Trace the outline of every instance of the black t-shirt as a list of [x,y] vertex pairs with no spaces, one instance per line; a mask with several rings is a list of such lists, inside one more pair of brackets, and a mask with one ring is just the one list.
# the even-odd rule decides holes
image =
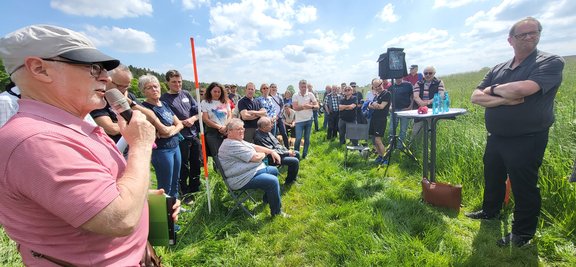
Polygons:
[[[355,122],[356,116],[356,109],[351,109],[353,110],[341,110],[339,113],[339,118],[347,122]],[[357,104],[357,100],[356,97],[352,96],[348,99],[344,98],[342,98],[339,104],[342,105],[346,105]]]
[[373,113],[372,114],[372,119],[384,119],[388,116],[390,103],[391,94],[387,91],[383,91],[373,100],[379,104],[382,104],[383,102],[387,102],[386,106],[382,109],[374,109]]
[[411,103],[411,97],[413,94],[413,87],[410,82],[403,82],[399,85],[395,84],[391,86],[388,90],[393,94],[392,97],[394,101],[394,108],[398,111],[405,109],[409,107]]
[[[240,112],[243,110],[253,110],[257,111],[261,109],[262,108],[259,102],[260,101],[256,101],[256,98],[250,99],[246,97],[244,97],[238,101],[238,111]],[[257,122],[259,118],[257,118],[253,120],[243,120],[245,124],[244,127],[247,128],[257,128]]]
[[524,98],[524,102],[517,105],[504,105],[485,109],[485,122],[488,133],[503,136],[518,136],[535,133],[542,132],[548,129],[554,123],[554,113],[553,108],[555,96],[562,81],[562,73],[564,66],[564,60],[559,56],[535,50],[532,54],[527,57],[520,65],[513,69],[511,67],[514,59],[500,64],[491,69],[477,88],[482,89],[495,84],[503,84],[511,82],[529,80],[536,82],[539,86],[540,90],[533,94]]

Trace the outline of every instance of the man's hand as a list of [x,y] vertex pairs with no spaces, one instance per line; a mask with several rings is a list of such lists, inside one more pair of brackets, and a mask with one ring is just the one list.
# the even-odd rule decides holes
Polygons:
[[[177,198],[175,203],[172,207],[173,212],[172,215],[173,221],[176,222],[178,221],[178,215],[180,211],[181,203],[182,202],[178,199]],[[149,192],[149,194],[162,195],[165,193],[164,189],[157,189],[159,190],[154,189],[150,189]]]
[[281,162],[281,158],[279,154],[275,151],[271,150],[273,151],[269,154],[272,156],[273,162],[279,165]]

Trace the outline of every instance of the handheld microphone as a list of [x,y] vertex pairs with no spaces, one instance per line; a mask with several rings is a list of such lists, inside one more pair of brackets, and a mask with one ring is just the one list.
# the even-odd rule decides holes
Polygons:
[[128,102],[126,98],[118,89],[114,88],[106,91],[105,93],[105,97],[107,101],[114,111],[116,113],[120,115],[125,119],[128,125],[132,115],[132,111]]

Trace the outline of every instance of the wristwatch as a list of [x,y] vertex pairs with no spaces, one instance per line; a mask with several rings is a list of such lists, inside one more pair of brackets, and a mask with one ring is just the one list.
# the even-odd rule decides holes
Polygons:
[[130,101],[129,107],[131,108],[137,105],[134,101]]
[[494,93],[494,89],[498,86],[499,86],[499,84],[495,84],[491,86],[490,89],[490,95],[494,96],[498,96]]

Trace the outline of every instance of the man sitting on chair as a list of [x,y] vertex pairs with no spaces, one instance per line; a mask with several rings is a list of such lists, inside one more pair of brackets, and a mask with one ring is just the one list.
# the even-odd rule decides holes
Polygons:
[[[288,172],[287,177],[285,183],[288,184],[295,182],[299,169],[299,161],[300,155],[298,151],[289,150],[285,147],[281,145],[277,138],[271,133],[273,127],[273,123],[271,121],[268,117],[261,117],[257,123],[258,128],[256,131],[254,139],[255,144],[265,147],[272,150],[276,152],[280,155],[281,159],[280,164],[288,166]],[[270,160],[269,159],[270,165],[277,165]]]
[[264,199],[270,206],[271,214],[273,217],[279,215],[283,217],[289,217],[281,209],[281,203],[280,188],[277,176],[279,174],[277,168],[272,166],[267,166],[263,163],[263,159],[268,155],[272,156],[273,162],[280,162],[280,156],[273,150],[244,141],[244,122],[237,118],[233,118],[226,126],[227,137],[223,142],[219,149],[218,157],[223,171],[227,177],[227,182],[231,189],[235,190],[242,189],[260,189],[265,191]]

